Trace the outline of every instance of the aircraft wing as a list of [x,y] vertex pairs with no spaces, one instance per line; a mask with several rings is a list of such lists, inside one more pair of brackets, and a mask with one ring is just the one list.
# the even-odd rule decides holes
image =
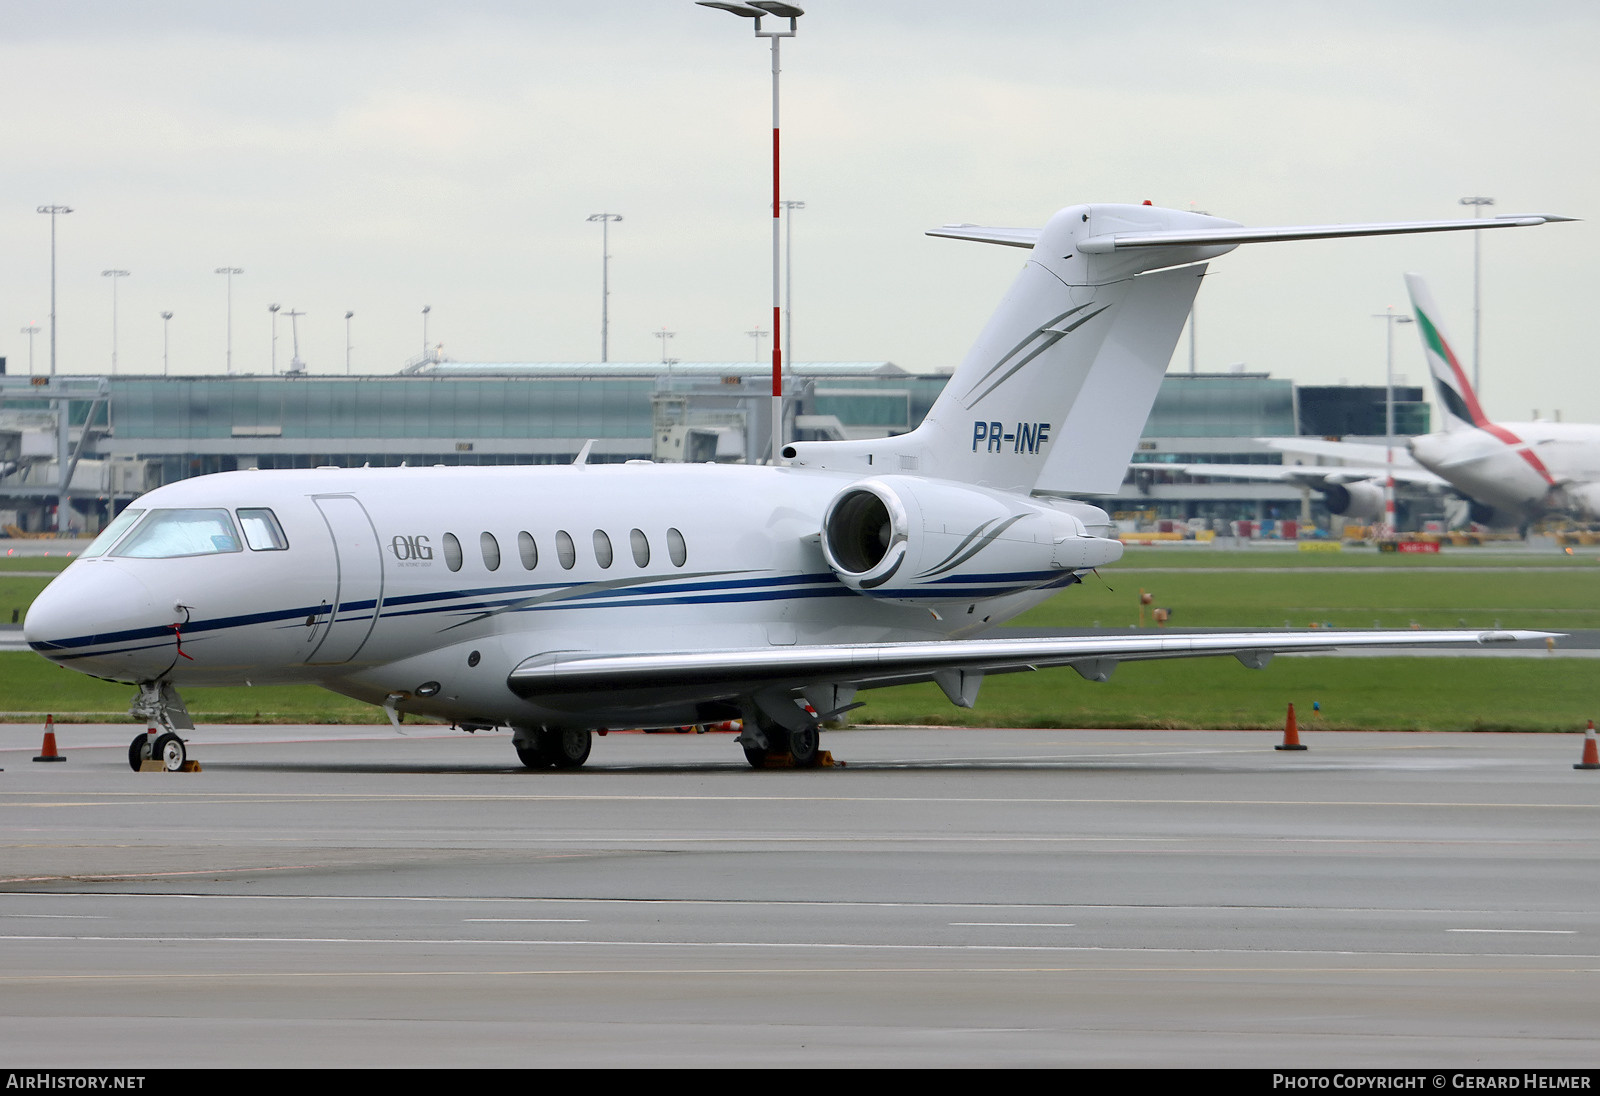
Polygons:
[[[1279,451],[1294,454],[1341,460],[1347,463],[1371,466],[1383,466],[1387,458],[1386,446],[1382,444],[1348,442],[1301,436],[1261,438],[1255,440]],[[1398,438],[1393,453],[1393,462],[1397,469],[1403,467],[1420,468],[1402,439]]]
[[[1342,485],[1364,481],[1381,483],[1390,472],[1383,466],[1318,466],[1291,464],[1277,465],[1173,463],[1133,463],[1132,468],[1176,471],[1193,476],[1224,477],[1294,483],[1320,490],[1326,485]],[[1396,483],[1433,488],[1449,488],[1448,482],[1436,475],[1414,465],[1403,467],[1397,464],[1392,473]]]
[[[1495,644],[1546,638],[1554,634],[1535,631],[1344,631],[1171,633],[804,646],[773,646],[662,653],[611,654],[553,651],[529,657],[511,671],[507,684],[516,695],[535,700],[634,693],[694,695],[703,698],[734,698],[765,690],[796,690],[815,685],[874,687],[930,680],[938,681],[952,697],[976,695],[976,675],[1070,665],[1089,680],[1106,680],[1118,662],[1231,655],[1250,668],[1262,668],[1275,653],[1328,651],[1341,648]],[[968,675],[972,693],[962,684],[951,685],[954,675]]]

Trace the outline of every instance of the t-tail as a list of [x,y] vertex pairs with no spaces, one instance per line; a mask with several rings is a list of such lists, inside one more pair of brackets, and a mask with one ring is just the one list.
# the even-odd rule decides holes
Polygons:
[[1460,363],[1445,335],[1438,317],[1438,312],[1426,283],[1419,273],[1406,273],[1405,280],[1413,307],[1426,361],[1433,379],[1446,431],[1486,427],[1491,423],[1484,413]]
[[917,430],[893,438],[843,442],[796,442],[782,454],[797,465],[874,474],[907,473],[1016,491],[1071,495],[1114,493],[1120,485],[1203,277],[1207,261],[1246,243],[1532,225],[1565,218],[1542,216],[1379,224],[1251,228],[1207,215],[1143,205],[1078,205],[1061,210],[1041,229],[948,225],[929,234],[1030,249],[1029,261]]

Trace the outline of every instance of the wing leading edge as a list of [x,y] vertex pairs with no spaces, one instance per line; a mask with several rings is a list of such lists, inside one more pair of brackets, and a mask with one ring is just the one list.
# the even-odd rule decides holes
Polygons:
[[1536,631],[1374,631],[1366,632],[1230,632],[939,641],[899,643],[746,648],[667,653],[609,654],[553,651],[529,657],[512,670],[507,683],[515,694],[531,700],[622,692],[663,692],[715,700],[775,689],[798,689],[818,684],[867,688],[938,679],[952,673],[1001,673],[1070,665],[1090,680],[1105,680],[1118,662],[1231,655],[1250,668],[1261,668],[1275,653],[1328,651],[1341,648],[1482,645],[1548,638],[1556,634]]

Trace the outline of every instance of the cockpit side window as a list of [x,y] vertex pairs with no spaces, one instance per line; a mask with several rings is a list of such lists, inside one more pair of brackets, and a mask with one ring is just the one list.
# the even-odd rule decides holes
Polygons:
[[87,549],[80,553],[80,558],[91,558],[104,555],[129,528],[145,513],[144,509],[129,508],[121,512],[96,538]]
[[287,539],[273,512],[268,508],[238,509],[237,514],[247,546],[254,551],[275,551],[286,550],[289,546]]
[[240,541],[226,509],[161,509],[153,511],[117,549],[115,556],[136,558],[171,558],[237,552],[241,551]]

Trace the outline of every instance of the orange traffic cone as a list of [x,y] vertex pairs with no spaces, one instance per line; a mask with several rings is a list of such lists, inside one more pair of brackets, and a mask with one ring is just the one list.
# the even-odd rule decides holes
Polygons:
[[1581,761],[1574,765],[1574,769],[1600,769],[1600,750],[1597,750],[1594,721],[1592,719],[1588,721]]
[[1297,723],[1293,703],[1288,704],[1283,744],[1275,746],[1275,750],[1284,751],[1298,751],[1307,749],[1299,740]]
[[48,715],[43,736],[42,753],[34,758],[34,762],[64,762],[66,758],[58,753],[53,726],[53,715]]

